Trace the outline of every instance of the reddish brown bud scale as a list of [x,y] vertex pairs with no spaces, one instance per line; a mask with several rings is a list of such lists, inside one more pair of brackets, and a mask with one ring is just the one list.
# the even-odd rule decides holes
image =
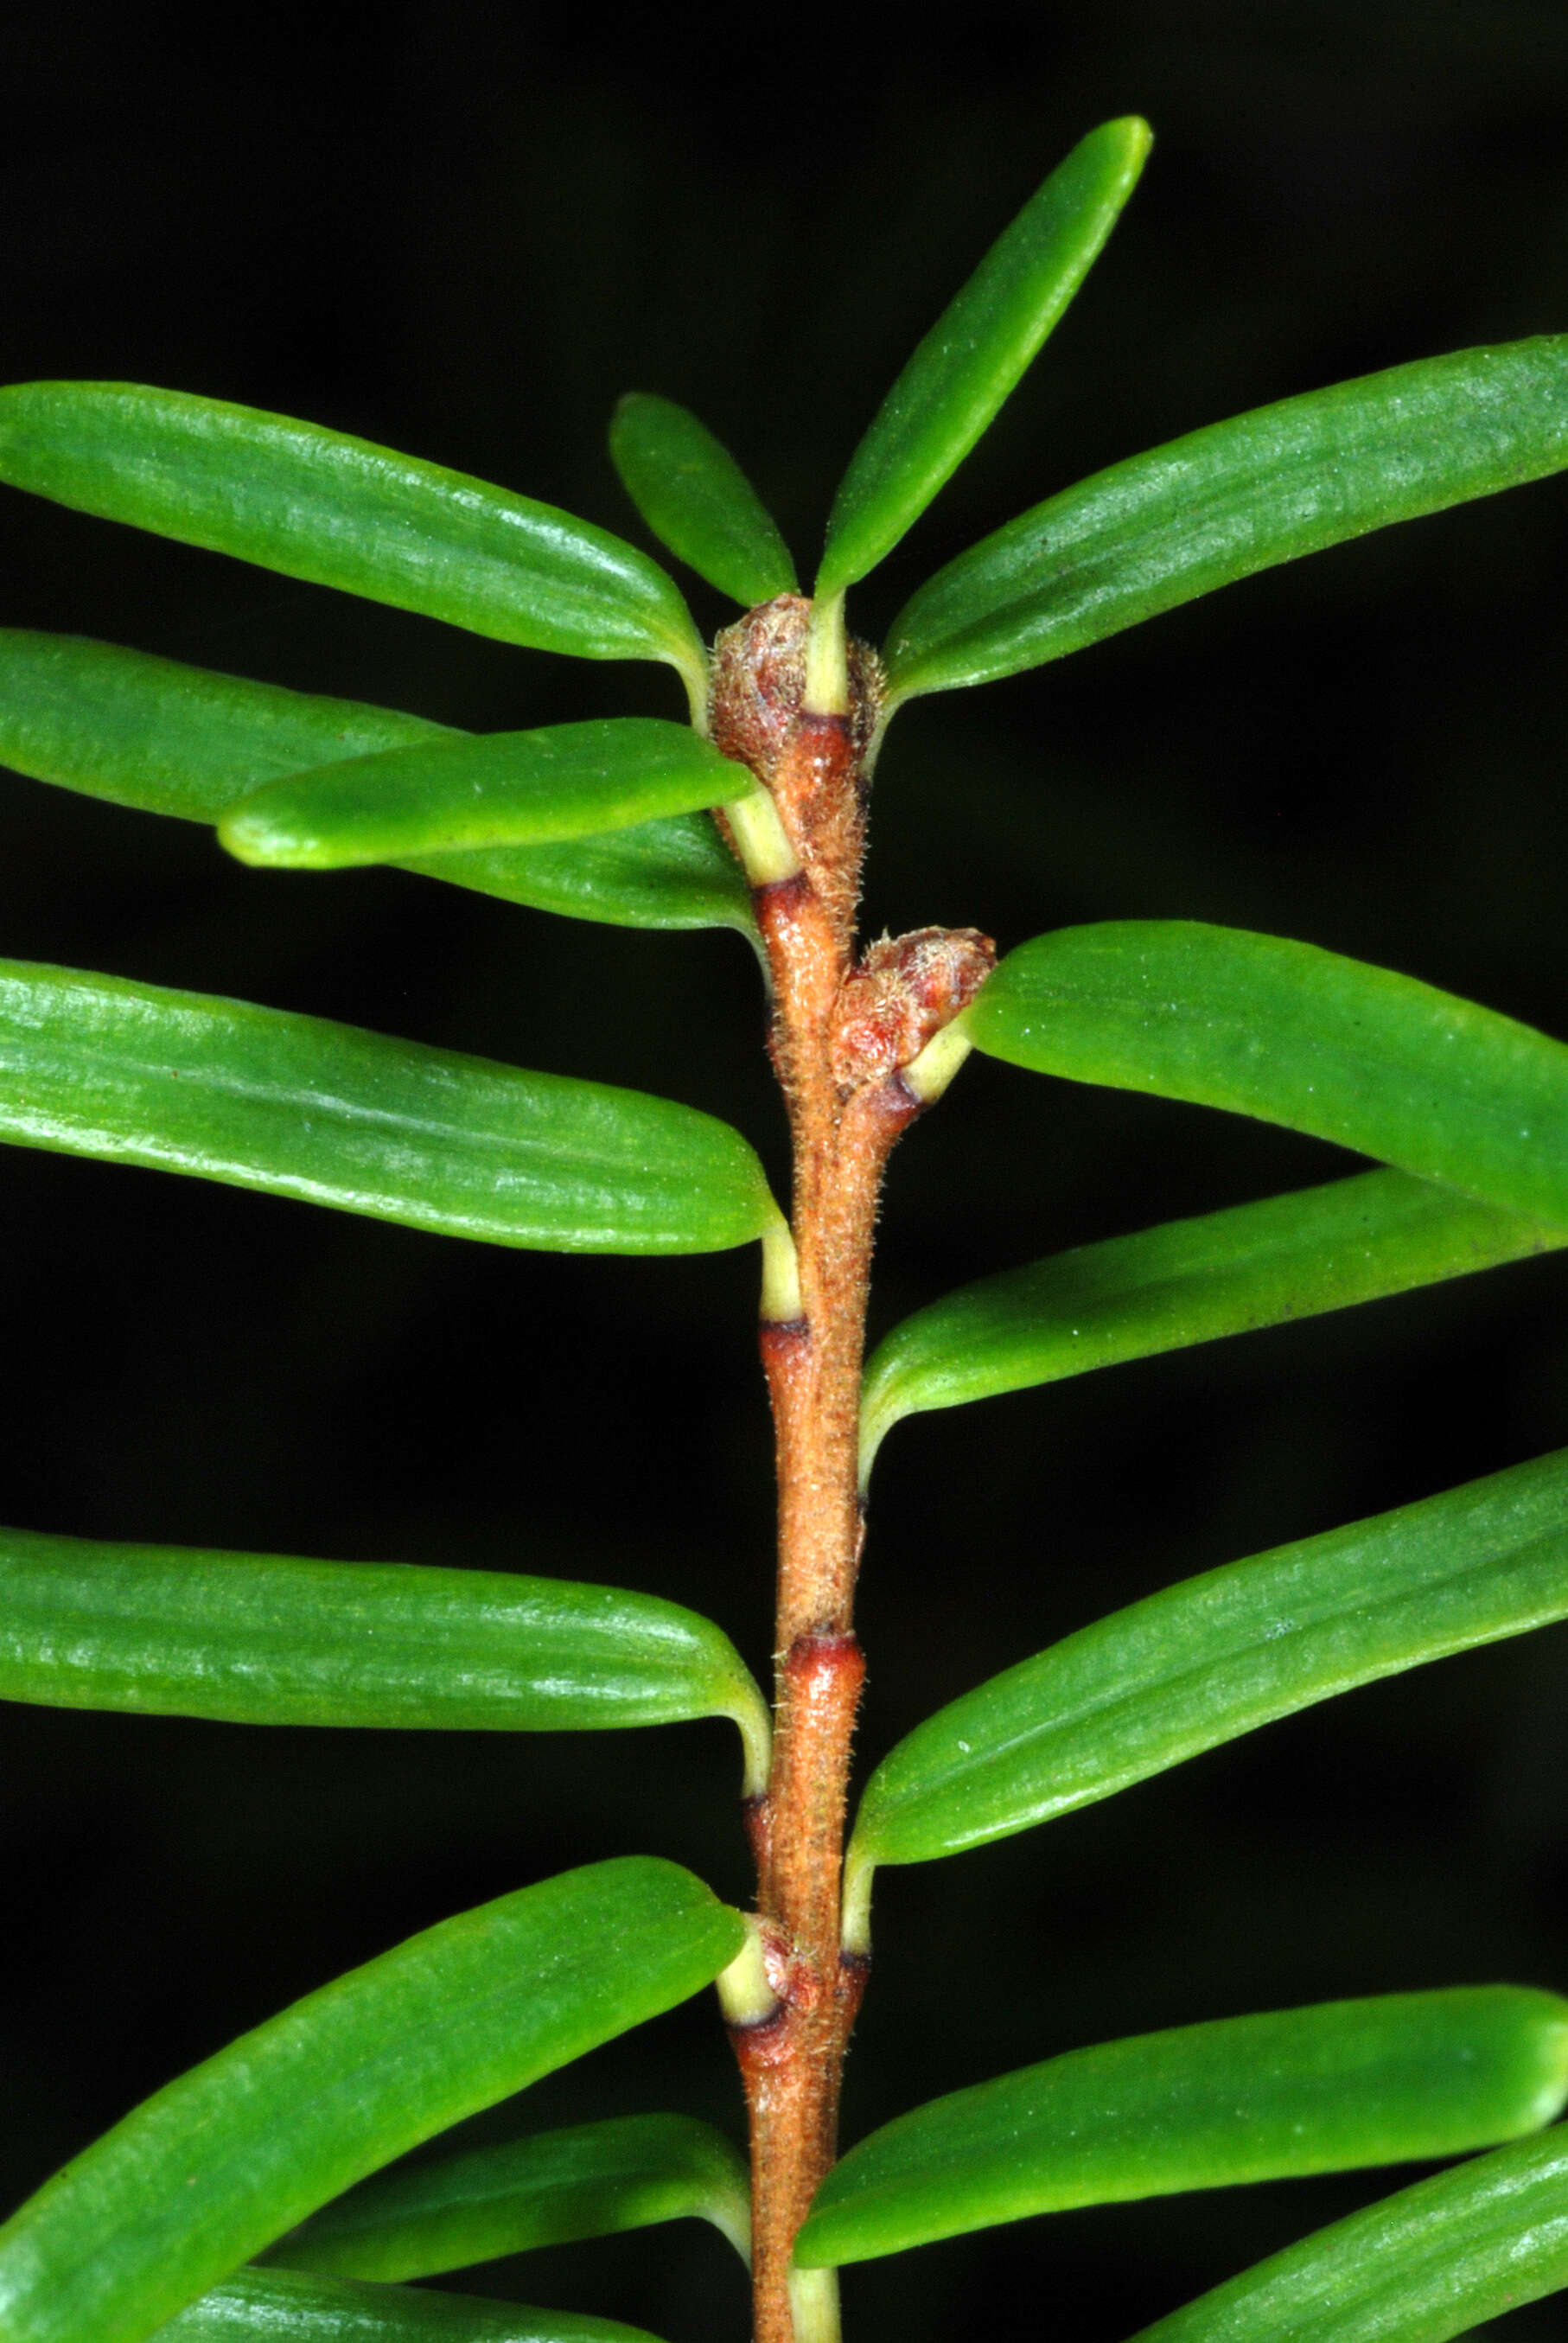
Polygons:
[[[807,638],[811,616],[811,602],[799,595],[785,595],[756,608],[716,638],[709,717],[712,737],[724,752],[747,764],[763,785],[775,792],[779,766],[796,742],[804,703]],[[851,639],[849,656],[852,703],[848,717],[808,717],[805,721],[842,728],[855,769],[855,789],[863,796],[859,779],[880,715],[884,689],[880,660],[871,647]]]
[[909,1065],[931,1039],[968,1006],[996,964],[993,940],[976,930],[928,928],[871,945],[842,984],[835,1013],[831,1060],[836,1081],[844,1097]]
[[772,789],[776,764],[803,701],[806,643],[811,604],[799,595],[784,595],[751,609],[715,639],[710,694],[710,732],[724,752],[747,764],[763,786]]

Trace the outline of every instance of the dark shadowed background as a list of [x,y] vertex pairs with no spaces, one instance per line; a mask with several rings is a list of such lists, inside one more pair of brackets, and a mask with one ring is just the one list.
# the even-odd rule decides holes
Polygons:
[[[383,9],[240,7],[195,35],[158,10],[29,9],[1,32],[0,333],[5,375],[142,378],[304,416],[499,480],[642,538],[603,453],[612,400],[632,386],[689,400],[737,450],[809,567],[837,474],[891,375],[991,236],[1082,130],[1137,108],[1158,133],[1145,182],[1084,292],[991,436],[852,608],[874,639],[911,587],[973,538],[1087,470],[1239,409],[1412,357],[1568,326],[1568,12],[1554,0],[1221,0],[969,8],[912,37],[885,11],[694,22],[638,6],[500,15],[414,0]],[[538,1570],[652,1588],[719,1617],[760,1673],[768,1665],[769,1431],[752,1347],[753,1257],[631,1263],[492,1252],[154,1173],[0,1150],[0,1519],[78,1534]],[[917,704],[895,725],[879,774],[867,927],[972,921],[1010,945],[1057,923],[1187,915],[1290,934],[1395,966],[1568,1035],[1567,482],[1553,481],[1263,577],[1030,677]],[[1106,2036],[1340,1995],[1503,1978],[1568,1987],[1568,1629],[1367,1689],[1031,1835],[879,1883],[877,1975],[849,2072],[848,2136],[943,2089]],[[620,1739],[276,1733],[14,1708],[0,1711],[0,2191],[12,2202],[156,2085],[303,1991],[438,1917],[573,1862],[649,1847],[746,1896],[732,1741],[718,1725]],[[900,1427],[879,1466],[864,1596],[868,1762],[938,1702],[1091,1617],[1196,1570],[1411,1499],[1568,1442],[1568,1261],[1558,1260]],[[582,927],[395,874],[254,875],[226,860],[206,834],[0,776],[0,951],[227,993],[678,1096],[738,1121],[782,1167],[754,969],[739,940]],[[664,671],[528,655],[5,494],[0,616],[483,729],[680,708]],[[1263,1126],[976,1064],[895,1161],[879,1253],[877,1327],[963,1280],[1070,1244],[1333,1175],[1345,1158]],[[1376,2175],[1057,2217],[849,2273],[852,2343],[966,2337],[1106,2343],[1404,2176]],[[460,2284],[638,2319],[679,2343],[744,2334],[744,2288],[728,2247],[691,2224],[490,2268]],[[706,1997],[476,2126],[478,2134],[671,2105],[739,2127],[739,2096]],[[1568,2334],[1561,2302],[1516,2319],[1520,2338]]]

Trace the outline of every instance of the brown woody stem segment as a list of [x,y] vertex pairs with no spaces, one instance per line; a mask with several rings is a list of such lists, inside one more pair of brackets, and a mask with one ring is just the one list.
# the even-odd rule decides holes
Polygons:
[[715,746],[748,765],[772,799],[787,850],[730,833],[748,871],[774,985],[769,1047],[789,1111],[794,1157],[792,1222],[796,1256],[789,1316],[764,1316],[760,1346],[775,1420],[779,1496],[775,1754],[767,1794],[748,1809],[759,1874],[759,1936],[725,2006],[747,2095],[751,2136],[755,2343],[828,2343],[837,2320],[830,2273],[789,2274],[794,2237],[836,2152],[839,2081],[869,1965],[840,1951],[839,1879],[850,1742],[865,1666],[851,1625],[861,1539],[856,1471],[864,1322],[874,1223],[882,1174],[896,1139],[943,1085],[923,1078],[932,1042],[974,995],[995,960],[990,941],[970,930],[925,930],[855,956],[854,919],[864,846],[868,763],[882,694],[875,655],[841,636],[839,612],[813,638],[810,603],[790,595],[758,608],[718,640],[708,719]]

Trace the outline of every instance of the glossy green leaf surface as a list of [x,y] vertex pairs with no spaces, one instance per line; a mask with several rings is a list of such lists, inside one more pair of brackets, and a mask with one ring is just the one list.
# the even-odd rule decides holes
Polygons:
[[392,748],[449,739],[448,729],[417,716],[212,671],[85,638],[16,628],[0,629],[0,759],[19,773],[124,806],[212,824],[236,800],[281,776],[342,758],[359,759]]
[[159,2329],[160,2343],[654,2343],[644,2330],[608,2319],[435,2290],[372,2285],[283,2271],[246,2269],[224,2281]]
[[254,1724],[449,1729],[576,1730],[663,1724],[716,1715],[733,1717],[753,1743],[769,1732],[762,1697],[727,1635],[699,1614],[643,1593],[520,1574],[396,1564],[342,1563],[180,1548],[116,1544],[0,1528],[0,1698],[55,1705],[169,1714]]
[[0,960],[0,1139],[163,1168],[350,1210],[443,1233],[546,1250],[668,1253],[725,1249],[759,1235],[777,1217],[758,1158],[739,1132],[701,1112],[636,1091],[520,1070],[312,1018],[78,971]]
[[1007,955],[965,1017],[970,1036],[983,1051],[1030,1070],[1224,1108],[1331,1140],[1521,1215],[1568,1230],[1568,1046],[1518,1022],[1401,974],[1292,940],[1192,921],[1124,921],[1080,927],[1040,937]]
[[684,816],[652,821],[569,844],[412,857],[402,868],[536,909],[609,924],[670,930],[732,927],[760,950],[748,888],[739,865],[707,816]]
[[891,699],[992,680],[1064,655],[1254,572],[1402,521],[1545,476],[1568,465],[1568,337],[1557,335],[1420,361],[1280,402],[1195,432],[1097,474],[1034,508],[950,562],[912,597],[894,622],[887,640]]
[[1406,2188],[1286,2248],[1143,2330],[1134,2343],[1443,2343],[1503,2313],[1568,2286],[1568,2128],[1557,2127],[1542,2137],[1511,2145]]
[[1492,1986],[1345,2001],[1192,2026],[1081,2049],[939,2099],[889,2124],[855,2146],[824,2181],[796,2246],[803,2267],[857,2261],[1033,2214],[1174,2192],[1442,2156],[1513,2137],[1549,2122],[1568,2097],[1568,2002],[1533,1988]]
[[383,2281],[434,2276],[530,2248],[611,2234],[693,2215],[712,2221],[746,2258],[749,2249],[749,2213],[748,2167],[733,2145],[711,2126],[684,2115],[656,2115],[613,2119],[468,2150],[369,2179],[318,2213],[266,2256],[269,2264]]
[[733,456],[689,409],[657,395],[629,392],[618,402],[608,435],[611,458],[628,494],[651,532],[668,549],[715,587],[748,608],[798,589],[794,565],[779,531]]
[[930,1860],[1010,1834],[1094,1801],[1276,1718],[1384,1675],[1568,1616],[1568,1449],[1417,1503],[1200,1574],[1097,1621],[943,1707],[899,1744],[871,1776],[855,1827],[849,1862],[861,1897],[871,1865]]
[[0,388],[0,479],[66,506],[433,618],[516,645],[590,657],[665,660],[700,686],[706,663],[700,641],[673,581],[647,557],[611,534],[547,504],[320,427],[237,405],[136,384],[36,381]]
[[[416,716],[225,675],[85,639],[18,629],[0,629],[0,759],[22,774],[130,808],[213,824],[239,799],[282,776],[396,748],[465,737]],[[609,923],[674,929],[728,926],[755,936],[746,880],[709,819],[678,815],[566,845],[411,856],[400,867],[520,904]]]
[[709,817],[701,814],[651,821],[568,844],[410,857],[402,868],[542,910],[611,924],[668,930],[731,927],[761,950],[745,878]]
[[136,2343],[318,2206],[406,2150],[699,1991],[733,1957],[745,1935],[742,1921],[687,1871],[656,1857],[627,1857],[574,1870],[440,1924],[297,2003],[149,2098],[49,2182],[0,2231],[0,2328],[10,2343]]
[[897,1325],[868,1363],[862,1411],[862,1478],[890,1427],[909,1415],[1052,1382],[1097,1368],[1349,1306],[1568,1244],[1568,1236],[1399,1172],[1378,1171],[1077,1248],[959,1288]]
[[333,762],[268,783],[226,811],[218,825],[220,840],[238,860],[259,865],[328,869],[479,848],[557,842],[709,807],[755,791],[752,777],[684,724],[628,717],[483,736],[462,735]]
[[1140,176],[1151,140],[1147,123],[1131,116],[1105,124],[1081,141],[1030,199],[913,353],[858,447],[835,498],[816,592],[830,596],[865,576],[895,546],[975,445],[1025,372],[1100,253]]

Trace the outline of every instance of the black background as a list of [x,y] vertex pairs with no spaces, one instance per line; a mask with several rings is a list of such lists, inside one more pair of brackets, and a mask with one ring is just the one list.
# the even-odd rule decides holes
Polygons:
[[[634,385],[692,401],[744,460],[809,568],[834,479],[888,380],[992,234],[1085,127],[1139,108],[1158,132],[1143,188],[1030,381],[851,613],[870,637],[938,562],[1056,486],[1202,422],[1347,375],[1462,345],[1568,327],[1568,13],[1558,5],[976,5],[916,36],[887,12],[698,18],[614,5],[548,20],[409,1],[404,7],[235,9],[196,32],[158,11],[25,13],[5,33],[0,327],[5,374],[143,378],[303,415],[498,479],[638,536],[602,449],[612,399]],[[760,1672],[768,1664],[769,1427],[751,1347],[754,1258],[628,1263],[491,1252],[150,1173],[9,1150],[0,1159],[0,1515],[76,1534],[519,1568],[650,1587],[720,1617]],[[1076,920],[1192,916],[1296,935],[1402,969],[1568,1035],[1563,750],[1568,485],[1553,481],[1282,569],[1029,678],[917,704],[894,728],[879,774],[867,927],[973,921],[1003,943]],[[1106,2036],[1339,1995],[1506,1977],[1568,1986],[1568,1629],[1372,1687],[1017,1841],[879,1882],[877,1973],[849,2077],[848,2136],[943,2089]],[[541,1740],[280,1733],[13,1708],[0,1713],[0,2189],[15,2200],[145,2092],[301,1992],[439,1916],[577,1861],[649,1847],[747,1895],[727,1730]],[[880,1465],[864,1594],[868,1763],[935,1704],[1073,1626],[1191,1572],[1441,1488],[1568,1441],[1568,1264],[1547,1260],[1363,1311],[906,1424]],[[738,940],[580,927],[390,873],[256,876],[226,861],[206,835],[0,777],[0,950],[224,992],[675,1095],[737,1120],[782,1169],[753,968]],[[679,709],[668,674],[518,652],[7,495],[2,616],[482,728]],[[896,1160],[879,1252],[876,1327],[962,1280],[1066,1245],[1334,1174],[1335,1151],[1199,1110],[1073,1090],[978,1061]],[[1057,2217],[849,2273],[850,2337],[1113,2339],[1392,2182],[1382,2174]],[[675,2340],[744,2333],[744,2289],[727,2247],[691,2224],[483,2271],[459,2284],[640,2320]],[[480,2134],[669,2105],[739,2127],[738,2094],[705,1997],[475,2127]],[[1568,2333],[1551,2304],[1515,2320],[1518,2337]]]

